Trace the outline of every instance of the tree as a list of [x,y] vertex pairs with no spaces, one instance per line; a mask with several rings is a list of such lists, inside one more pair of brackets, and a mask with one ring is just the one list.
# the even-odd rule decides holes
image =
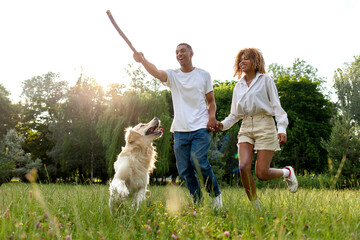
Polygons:
[[328,140],[331,132],[332,104],[328,98],[321,92],[321,88],[322,78],[317,76],[317,70],[307,64],[303,61],[296,59],[291,68],[284,68],[275,64],[270,65],[269,70],[270,74],[276,82],[282,106],[288,115],[289,123],[287,131],[288,137],[288,141],[282,148],[281,154],[277,160],[281,165],[285,165],[296,163],[296,167],[298,171],[322,172],[326,170],[324,167],[327,163],[327,151],[320,145],[321,139]]
[[107,90],[105,93],[105,98],[109,101],[113,100],[112,99],[117,97],[117,96],[122,94],[126,89],[126,85],[124,84],[117,83],[113,83],[108,85]]
[[33,160],[30,153],[26,153],[22,148],[25,142],[25,140],[23,136],[17,134],[17,133],[14,129],[10,129],[4,137],[4,138],[0,143],[0,148],[1,152],[5,151],[5,154],[2,154],[2,158],[7,158],[13,161],[15,168],[11,172],[11,176],[19,177],[25,180],[25,176],[30,170],[34,168],[39,169],[41,166],[41,160],[37,158],[37,159]]
[[[55,151],[50,154],[60,153],[59,158],[60,171],[63,177],[70,176],[74,177],[81,176],[85,180],[89,177],[92,183],[95,176],[105,179],[105,173],[104,169],[105,163],[103,156],[104,154],[104,149],[98,136],[95,129],[99,116],[104,112],[104,92],[102,87],[98,85],[94,79],[90,78],[84,78],[80,76],[75,86],[68,91],[67,100],[64,104],[62,116],[57,126],[52,127],[57,130],[57,135],[65,134],[61,138],[56,141]],[[60,130],[62,127],[64,130]]]
[[344,113],[348,115],[360,125],[360,56],[355,56],[354,61],[349,63],[345,63],[344,69],[337,69],[334,76],[334,86],[338,99],[338,103],[340,108]]
[[68,88],[68,82],[59,79],[59,74],[49,72],[41,76],[36,76],[24,81],[22,84],[23,89],[22,94],[24,100],[25,112],[24,111],[25,119],[30,123],[32,123],[31,128],[36,129],[38,123],[48,123],[53,120],[57,112],[57,107],[64,99],[66,95]]
[[336,173],[340,166],[344,155],[346,158],[341,170],[341,174],[347,179],[353,178],[358,180],[360,177],[360,139],[359,135],[360,133],[358,125],[347,115],[344,115],[335,120],[334,126],[329,140],[327,141],[324,140],[321,142],[324,148],[328,151],[332,166],[330,166],[330,173]]
[[323,77],[319,77],[317,74],[318,70],[310,65],[306,63],[306,61],[296,58],[293,63],[292,67],[284,67],[280,65],[274,63],[269,65],[268,71],[270,75],[275,81],[276,82],[281,75],[283,77],[288,76],[289,79],[293,80],[297,80],[301,78],[310,80],[312,82],[323,83],[324,81]]
[[13,158],[7,154],[7,149],[1,149],[0,154],[0,187],[2,183],[9,181],[11,174],[11,172],[15,166]]
[[[125,146],[124,132],[127,127],[134,126],[140,122],[147,122],[154,117],[158,117],[161,121],[161,125],[165,130],[162,137],[155,141],[158,155],[156,164],[156,168],[153,174],[154,177],[165,177],[170,172],[174,165],[172,155],[172,146],[170,143],[172,140],[172,136],[169,132],[172,120],[171,103],[170,93],[167,91],[152,90],[153,88],[149,86],[150,82],[145,82],[144,74],[138,71],[134,72],[133,81],[137,83],[137,86],[143,86],[140,88],[132,88],[125,91],[126,92],[117,91],[112,87],[111,98],[105,111],[100,117],[97,127],[97,132],[101,138],[102,142],[106,149],[105,157],[108,176],[112,177],[114,173],[113,164],[122,147]],[[137,79],[138,74],[141,76]]]
[[126,72],[130,80],[130,88],[136,91],[140,91],[142,93],[148,90],[147,82],[145,81],[146,75],[142,70],[140,65],[137,69],[133,70],[133,64],[128,64],[128,68],[125,69]]
[[230,112],[230,109],[232,100],[233,90],[237,82],[235,81],[228,81],[222,82],[215,80],[213,84],[214,92],[217,108],[216,113],[216,117],[218,120],[222,120],[226,117],[227,117]]
[[0,84],[0,138],[5,135],[5,134],[10,128],[14,128],[16,124],[13,118],[14,111],[15,109],[11,102],[9,98],[10,93],[8,92],[2,84]]
[[[17,127],[18,130],[25,138],[26,143],[24,147],[25,151],[30,153],[36,158],[40,158],[47,168],[49,175],[56,176],[56,163],[46,154],[54,147],[54,142],[50,138],[51,133],[49,130],[49,126],[56,121],[59,108],[63,102],[65,98],[67,90],[67,82],[59,79],[59,74],[49,72],[41,76],[36,76],[24,81],[22,84],[22,99],[23,103],[21,123]],[[45,171],[40,171],[40,175],[45,176]]]

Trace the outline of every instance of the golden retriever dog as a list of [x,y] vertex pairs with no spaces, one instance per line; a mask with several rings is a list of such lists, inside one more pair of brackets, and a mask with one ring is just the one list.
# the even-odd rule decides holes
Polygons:
[[163,129],[159,128],[160,124],[160,120],[158,118],[154,118],[148,124],[140,123],[132,128],[130,127],[126,129],[125,139],[126,143],[114,164],[115,174],[109,188],[110,192],[109,206],[111,210],[117,209],[122,199],[128,196],[133,198],[134,204],[136,200],[136,207],[138,209],[141,202],[145,199],[145,195],[147,191],[147,186],[149,183],[149,175],[154,171],[157,154],[153,145],[154,140],[161,137],[163,133]]

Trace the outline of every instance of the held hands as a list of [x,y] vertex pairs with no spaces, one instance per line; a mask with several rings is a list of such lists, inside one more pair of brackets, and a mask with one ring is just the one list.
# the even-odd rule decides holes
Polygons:
[[223,124],[221,122],[217,122],[216,125],[216,131],[222,130],[223,128]]
[[207,129],[212,132],[215,132],[216,128],[216,125],[217,121],[215,117],[210,117],[208,122],[207,125]]
[[286,134],[282,133],[278,133],[277,137],[279,142],[279,144],[284,144],[285,142],[286,144],[287,138]]
[[215,119],[215,122],[209,120],[207,127],[209,131],[214,132],[218,132],[218,131],[223,129],[223,124]]

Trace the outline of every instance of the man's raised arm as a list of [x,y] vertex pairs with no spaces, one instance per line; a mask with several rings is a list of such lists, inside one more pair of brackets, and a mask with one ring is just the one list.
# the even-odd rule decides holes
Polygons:
[[151,63],[145,58],[143,53],[141,52],[135,52],[133,56],[135,61],[142,64],[149,74],[158,79],[162,82],[166,82],[167,80],[167,75],[166,71],[157,69],[157,67],[153,64]]

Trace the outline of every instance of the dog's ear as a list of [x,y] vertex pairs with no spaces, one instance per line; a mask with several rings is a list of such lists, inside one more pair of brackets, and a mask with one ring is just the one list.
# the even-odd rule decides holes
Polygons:
[[136,131],[132,129],[128,129],[126,135],[126,140],[128,143],[132,143],[139,139],[141,136],[141,134]]

